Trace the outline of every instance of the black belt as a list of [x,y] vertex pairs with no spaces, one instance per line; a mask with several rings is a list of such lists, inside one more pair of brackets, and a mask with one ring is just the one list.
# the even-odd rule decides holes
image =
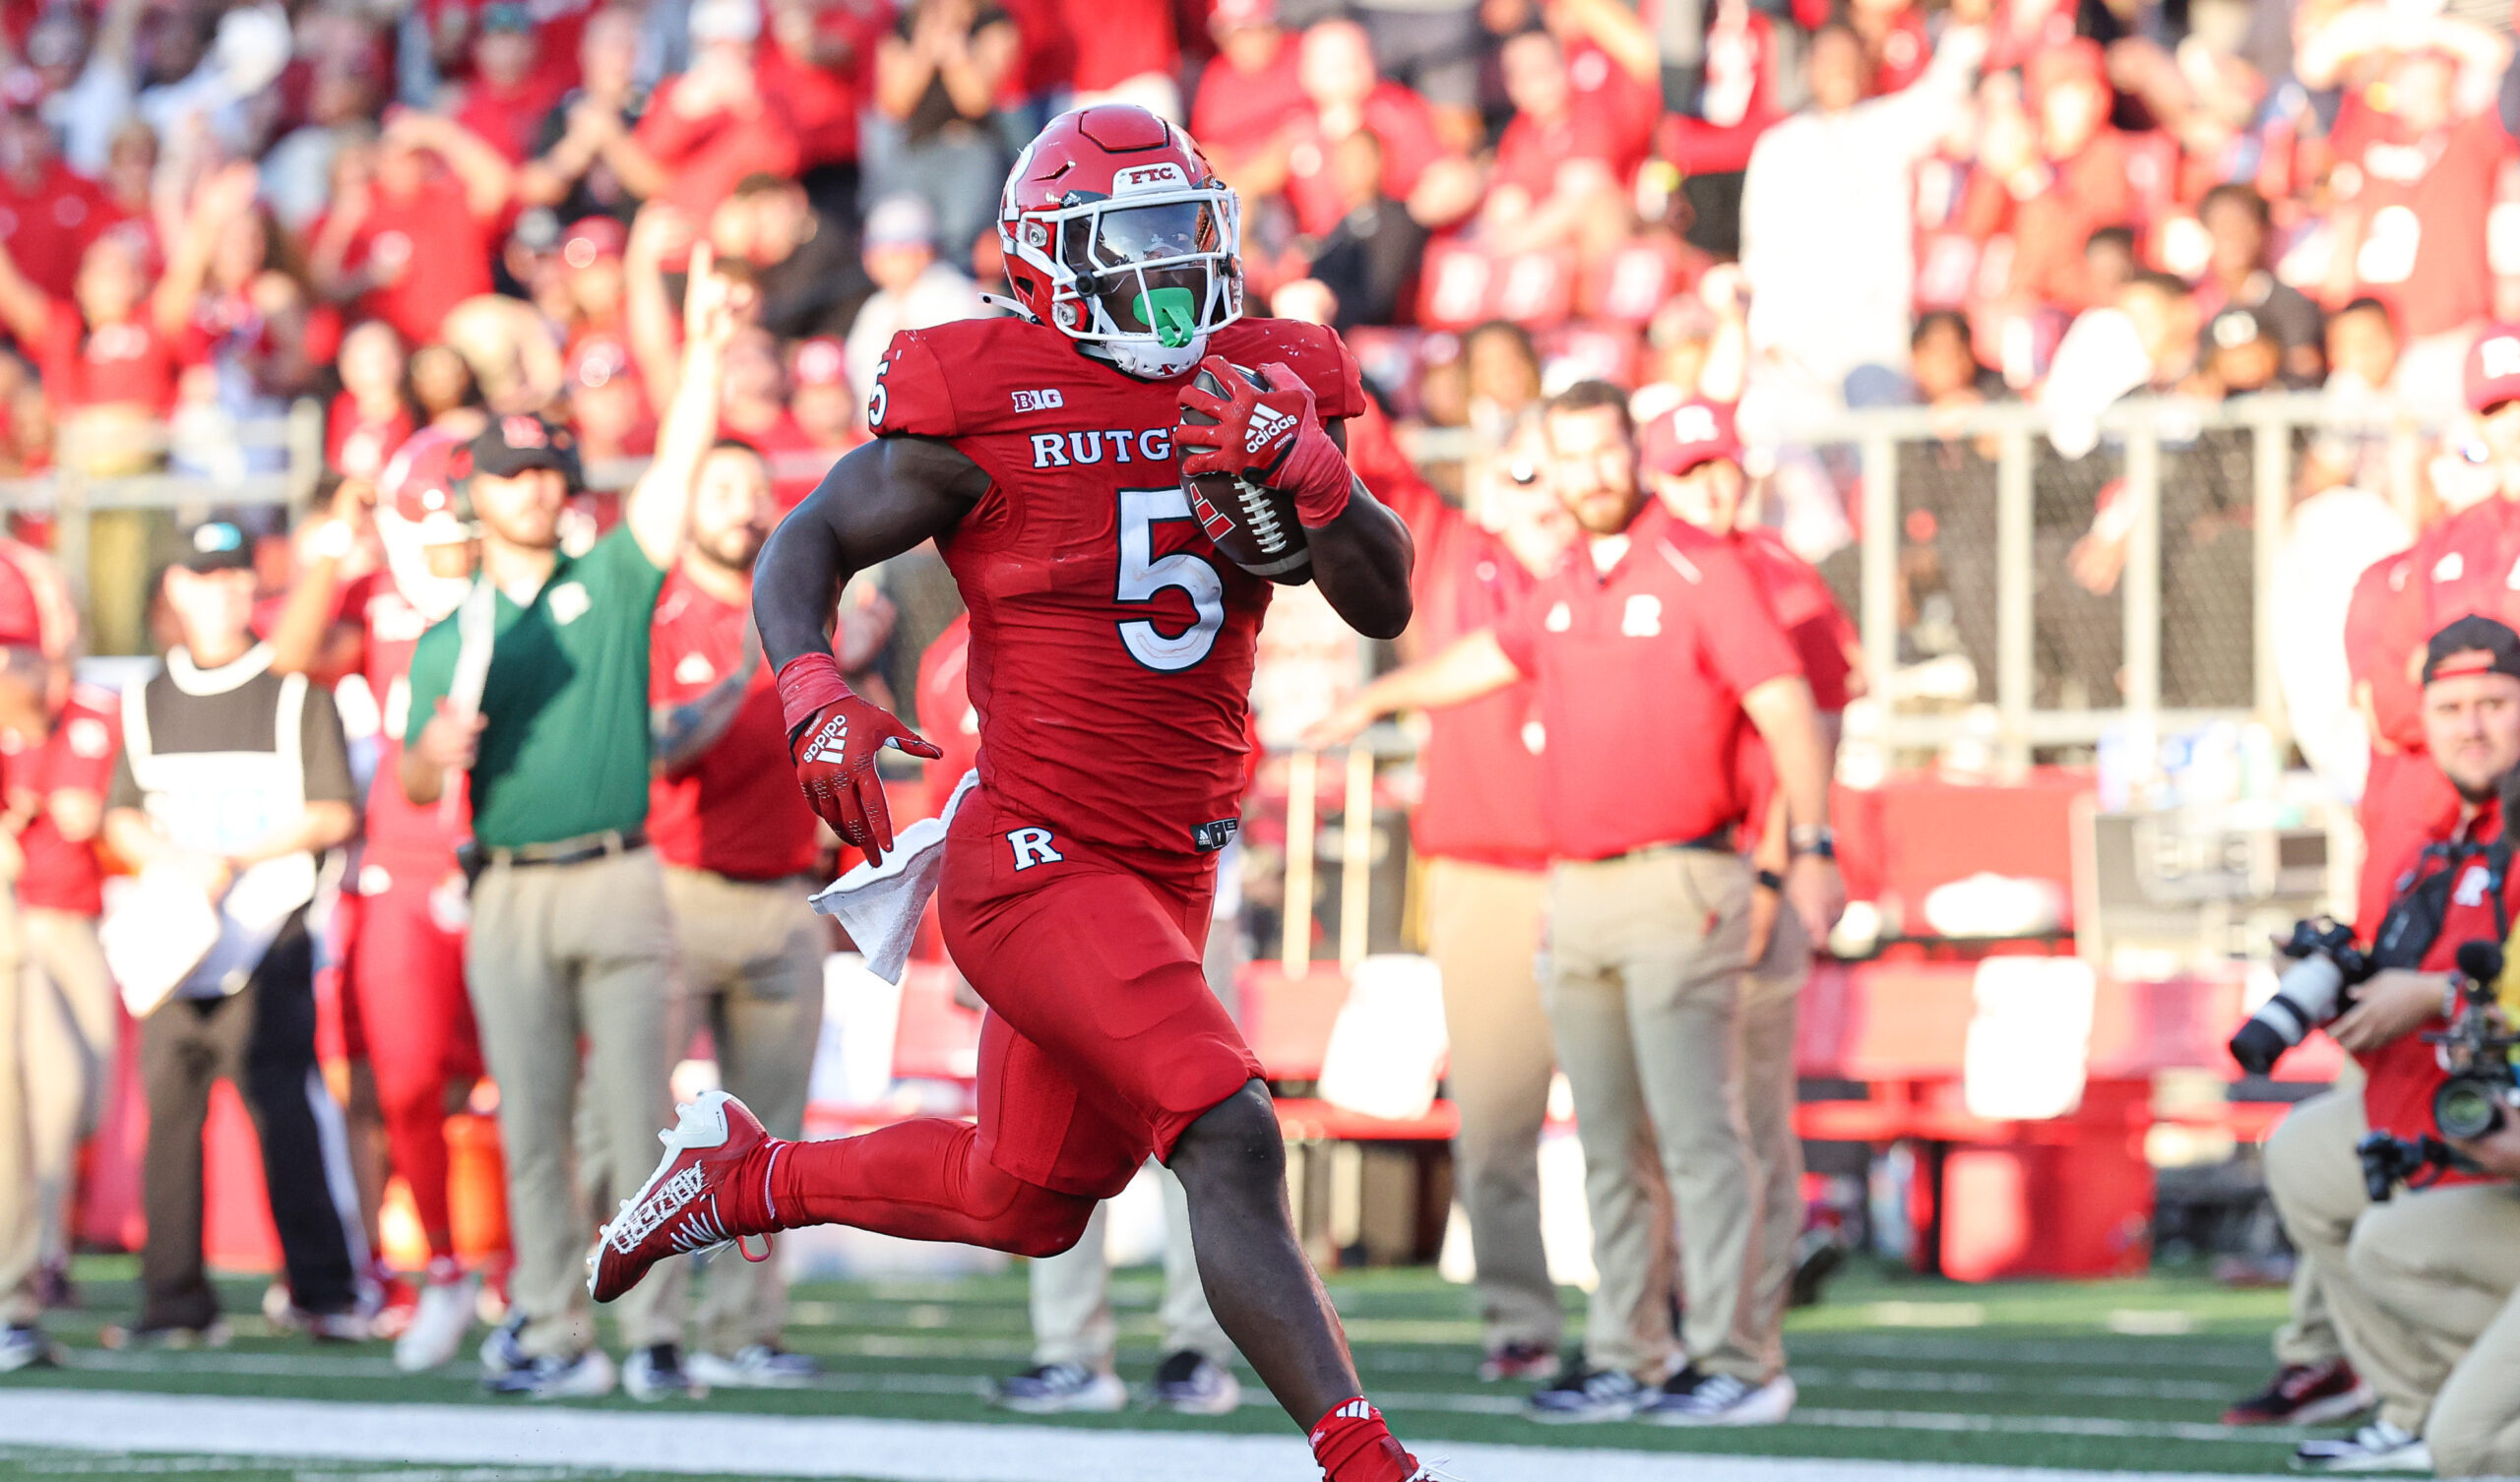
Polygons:
[[1734,826],[1728,823],[1700,835],[1685,840],[1664,841],[1641,846],[1592,862],[1603,863],[1628,859],[1670,850],[1695,850],[1726,853],[1737,853],[1736,832]]
[[646,848],[648,840],[643,829],[625,831],[613,831],[511,848],[485,847],[470,840],[459,847],[459,859],[470,874],[477,874],[481,867],[492,865],[511,867],[573,865]]

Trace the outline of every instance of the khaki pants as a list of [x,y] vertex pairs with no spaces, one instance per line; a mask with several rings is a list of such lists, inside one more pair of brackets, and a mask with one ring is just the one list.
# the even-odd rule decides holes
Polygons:
[[1470,1230],[1485,1342],[1491,1349],[1512,1341],[1554,1348],[1561,1338],[1562,1315],[1543,1245],[1538,1151],[1556,1056],[1537,975],[1542,918],[1548,892],[1544,874],[1435,856],[1426,869],[1429,951],[1440,971],[1449,1040],[1448,1095],[1462,1119],[1454,1144],[1456,1185]]
[[[666,868],[665,887],[674,921],[677,957],[674,1053],[683,1054],[701,1025],[710,1029],[723,1086],[752,1109],[773,1137],[799,1139],[822,1019],[827,928],[808,903],[810,885],[798,879],[748,883],[702,871]],[[787,1309],[787,1286],[778,1262],[712,1259],[694,1323],[702,1348],[723,1355],[780,1338]]]
[[118,1027],[116,991],[104,960],[94,916],[47,908],[21,907],[19,921],[24,960],[18,983],[26,995],[21,1030],[26,1051],[22,1066],[40,1235],[39,1261],[48,1265],[66,1260],[72,1248],[69,1233],[80,1144],[97,1126],[110,1077]]
[[1782,901],[1766,954],[1747,973],[1740,1000],[1741,1036],[1740,1071],[1745,1129],[1755,1169],[1756,1207],[1751,1291],[1740,1307],[1739,1348],[1757,1360],[1762,1376],[1784,1368],[1782,1329],[1804,1217],[1802,1148],[1794,1125],[1798,1096],[1796,1050],[1799,994],[1810,975],[1813,948],[1807,929],[1791,905]]
[[[1036,1340],[1035,1363],[1042,1365],[1072,1363],[1109,1373],[1116,1366],[1117,1323],[1109,1302],[1109,1265],[1106,1252],[1107,1203],[1098,1205],[1083,1236],[1067,1253],[1029,1262],[1030,1316]],[[1212,1314],[1196,1263],[1186,1194],[1175,1175],[1151,1160],[1165,1203],[1164,1295],[1159,1311],[1165,1352],[1192,1351],[1229,1368],[1237,1351]],[[1203,971],[1211,988],[1238,1022],[1238,972],[1243,958],[1239,922],[1221,915],[1212,920],[1203,957]]]
[[2434,1393],[2424,1433],[2440,1476],[2520,1475],[2520,1187],[2499,1182],[2402,1194],[2358,1221],[2347,1256],[2353,1278],[2409,1335],[2424,1367],[2414,1376]]
[[1558,863],[1550,876],[1548,1012],[1577,1108],[1599,1277],[1591,1308],[1586,1356],[1593,1366],[1649,1374],[1669,1365],[1668,1342],[1657,1342],[1657,1325],[1669,1325],[1656,1274],[1657,1254],[1670,1239],[1649,1183],[1635,1175],[1635,1163],[1658,1150],[1682,1234],[1681,1266],[1688,1300],[1682,1349],[1699,1368],[1758,1384],[1774,1371],[1744,1336],[1759,1325],[1748,1311],[1758,1279],[1759,1176],[1752,1157],[1741,1084],[1743,965],[1751,876],[1747,862],[1729,851],[1665,848],[1606,861]]
[[2443,1369],[2416,1340],[2406,1325],[2390,1316],[2356,1277],[2347,1260],[2357,1224],[2371,1211],[2354,1146],[2366,1131],[2361,1088],[2332,1089],[2299,1105],[2268,1139],[2263,1154],[2268,1189],[2286,1231],[2310,1272],[2344,1355],[2380,1395],[2380,1418],[2419,1433]]
[[33,1146],[28,1062],[32,1057],[27,1027],[30,995],[20,989],[19,914],[6,894],[0,894],[0,1325],[23,1325],[36,1323],[42,1311],[32,1282],[41,1261],[42,1230]]
[[[1109,1300],[1109,1266],[1105,1252],[1108,1204],[1098,1204],[1081,1240],[1067,1252],[1030,1263],[1030,1314],[1036,1338],[1035,1361],[1040,1364],[1073,1363],[1109,1373],[1115,1365],[1118,1328]],[[1215,1319],[1207,1301],[1192,1244],[1187,1197],[1175,1175],[1153,1164],[1165,1198],[1164,1297],[1159,1311],[1164,1352],[1192,1351],[1229,1368],[1236,1350]]]
[[[655,1166],[658,1130],[671,1123],[671,921],[661,865],[652,851],[641,849],[577,864],[487,867],[474,886],[466,971],[486,1066],[497,1083],[515,1261],[511,1301],[527,1319],[519,1339],[529,1355],[572,1354],[593,1345],[595,1332],[583,1263],[598,1222],[584,1206],[571,1171],[573,1115],[582,1080],[596,1136],[625,1195]],[[688,1264],[669,1261],[615,1305],[624,1340],[633,1347],[680,1341]]]

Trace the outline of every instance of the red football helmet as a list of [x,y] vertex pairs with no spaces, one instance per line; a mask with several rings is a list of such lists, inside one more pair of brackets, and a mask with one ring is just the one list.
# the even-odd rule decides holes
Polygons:
[[450,566],[444,557],[432,561],[432,547],[461,547],[476,534],[464,483],[471,471],[468,442],[441,428],[423,428],[405,441],[389,460],[377,482],[376,523],[392,575],[405,599],[432,620],[449,614],[457,607],[470,584],[465,578],[438,574]]
[[1017,300],[1030,316],[1091,345],[1132,375],[1159,377],[1185,373],[1204,356],[1207,338],[1242,314],[1238,202],[1186,135],[1143,107],[1102,104],[1069,111],[1052,120],[1019,155],[1002,194],[999,228],[1006,270]]

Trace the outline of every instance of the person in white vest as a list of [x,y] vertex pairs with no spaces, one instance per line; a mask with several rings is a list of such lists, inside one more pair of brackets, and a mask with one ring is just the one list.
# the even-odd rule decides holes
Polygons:
[[354,786],[331,695],[298,676],[272,673],[270,650],[250,636],[255,587],[249,541],[234,525],[211,522],[190,532],[184,557],[164,574],[163,596],[181,636],[161,674],[123,695],[124,749],[106,799],[105,839],[140,871],[133,931],[104,930],[127,1005],[141,1018],[139,1059],[151,1119],[143,1182],[148,1233],[142,1261],[142,1309],[134,1323],[106,1329],[108,1346],[215,1344],[225,1332],[203,1265],[203,1132],[213,1083],[232,1081],[254,1116],[296,1326],[322,1339],[363,1338],[354,1277],[365,1256],[341,1117],[316,1066],[313,942],[305,917],[318,892],[320,856],[352,833]]

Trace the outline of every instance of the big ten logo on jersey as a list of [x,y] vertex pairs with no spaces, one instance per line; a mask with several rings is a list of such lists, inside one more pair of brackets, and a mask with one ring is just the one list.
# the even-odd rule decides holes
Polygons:
[[1137,463],[1165,463],[1173,457],[1169,426],[1140,430],[1094,430],[1030,434],[1035,469],[1100,464],[1107,461],[1122,464]]
[[1062,408],[1064,403],[1063,394],[1058,388],[1038,390],[1019,390],[1011,393],[1013,411],[1026,412]]

